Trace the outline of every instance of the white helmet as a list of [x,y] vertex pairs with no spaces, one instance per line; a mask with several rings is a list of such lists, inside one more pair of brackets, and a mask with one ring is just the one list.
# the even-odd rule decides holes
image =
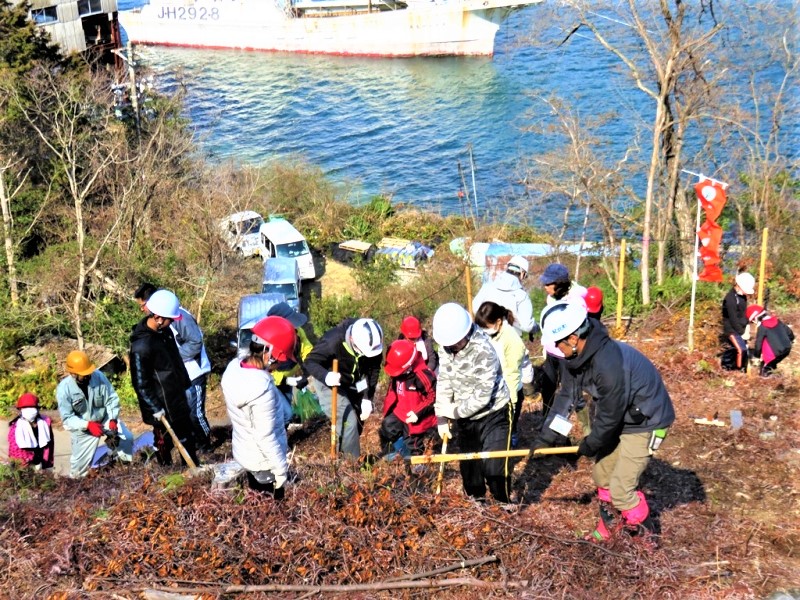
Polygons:
[[750,295],[754,293],[755,285],[755,281],[754,277],[750,274],[746,272],[743,272],[738,274],[735,278],[735,283],[746,295]]
[[368,318],[359,318],[347,329],[346,338],[353,349],[358,353],[367,357],[374,357],[380,355],[383,350],[383,333],[381,328],[375,320]]
[[145,305],[146,309],[152,314],[157,316],[174,320],[180,320],[181,316],[179,309],[180,303],[177,297],[172,291],[161,289],[153,293],[147,301]]
[[517,275],[521,274],[526,276],[529,271],[529,264],[528,260],[521,256],[515,254],[508,262],[506,266],[506,271]]
[[577,331],[587,319],[587,310],[582,301],[573,300],[556,303],[546,309],[542,316],[542,344],[554,344],[566,338]]
[[444,347],[453,346],[465,338],[470,331],[472,326],[472,318],[466,309],[459,304],[455,303],[447,303],[438,308],[433,318],[433,338],[440,346]]

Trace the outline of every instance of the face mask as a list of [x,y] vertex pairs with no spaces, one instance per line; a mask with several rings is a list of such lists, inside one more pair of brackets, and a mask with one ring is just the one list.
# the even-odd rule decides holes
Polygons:
[[485,328],[484,327],[483,332],[490,337],[494,337],[499,334],[499,330],[494,328]]
[[24,408],[20,409],[20,413],[22,417],[29,422],[34,422],[38,414],[38,409],[34,407]]

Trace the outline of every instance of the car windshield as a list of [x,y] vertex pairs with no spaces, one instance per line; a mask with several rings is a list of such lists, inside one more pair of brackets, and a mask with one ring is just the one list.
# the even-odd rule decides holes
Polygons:
[[294,242],[277,246],[277,256],[291,258],[295,258],[310,253],[307,244],[304,240]]
[[245,349],[249,347],[250,342],[252,338],[252,329],[243,329],[239,331],[239,342],[238,347],[241,349]]
[[264,283],[262,289],[262,293],[280,293],[284,294],[287,300],[298,299],[297,291],[294,285],[290,283]]
[[263,223],[263,219],[259,218],[254,218],[241,221],[239,225],[239,230],[241,235],[256,234],[258,233],[260,227]]

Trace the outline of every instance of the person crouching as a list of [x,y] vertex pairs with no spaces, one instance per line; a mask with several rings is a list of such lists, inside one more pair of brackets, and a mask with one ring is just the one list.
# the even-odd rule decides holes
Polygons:
[[19,412],[18,416],[10,421],[8,434],[9,458],[37,470],[53,468],[54,461],[54,438],[50,418],[39,413],[39,398],[31,393],[24,393],[17,400],[16,407]]
[[755,357],[761,359],[760,376],[767,377],[775,370],[778,364],[788,356],[791,350],[795,336],[791,328],[774,316],[769,314],[761,305],[750,305],[746,311],[746,316],[749,322],[759,324],[759,326],[753,353]]
[[282,499],[288,475],[288,442],[283,420],[281,404],[286,402],[276,387],[268,369],[270,364],[279,361],[295,360],[293,354],[297,338],[293,325],[283,317],[269,316],[259,321],[252,329],[253,333],[248,352],[244,359],[236,358],[229,363],[221,379],[221,386],[232,427],[232,452],[234,460],[247,471],[248,484],[252,489],[273,494],[276,499]]

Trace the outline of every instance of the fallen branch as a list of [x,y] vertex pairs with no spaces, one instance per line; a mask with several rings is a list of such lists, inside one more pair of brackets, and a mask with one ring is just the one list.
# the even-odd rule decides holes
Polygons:
[[464,560],[432,570],[424,572],[409,574],[399,577],[388,579],[387,582],[393,582],[413,580],[429,577],[441,574],[460,569],[468,568],[494,562],[497,562],[498,558],[492,554],[478,559]]
[[418,581],[388,581],[372,583],[337,585],[333,584],[315,585],[274,584],[256,585],[230,585],[188,588],[181,588],[159,587],[141,590],[146,594],[153,591],[158,592],[171,592],[177,594],[223,594],[269,592],[293,592],[334,593],[371,591],[401,589],[426,589],[464,586],[486,588],[523,587],[525,582],[513,583],[488,582],[470,577],[434,580],[429,579]]

